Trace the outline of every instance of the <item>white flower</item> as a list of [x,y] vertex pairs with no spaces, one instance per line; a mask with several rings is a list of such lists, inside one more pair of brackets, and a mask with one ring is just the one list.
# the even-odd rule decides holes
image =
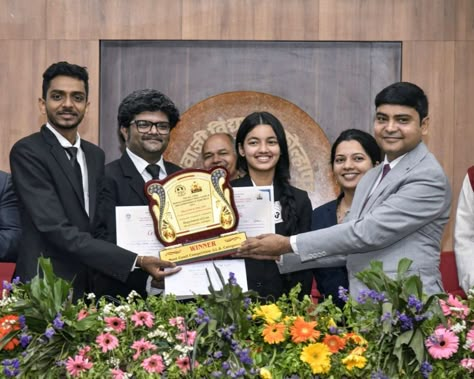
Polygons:
[[127,302],[130,303],[132,303],[134,300],[134,298],[137,298],[141,296],[134,290],[133,290],[128,294],[127,298]]
[[470,350],[471,347],[474,341],[468,338],[467,337],[465,344],[464,343],[463,347],[465,350]]
[[466,325],[464,319],[461,323],[457,323],[451,327],[451,331],[455,333],[456,334],[458,334],[466,329]]
[[96,299],[96,295],[93,293],[88,293],[87,295],[87,299],[90,300],[94,300]]

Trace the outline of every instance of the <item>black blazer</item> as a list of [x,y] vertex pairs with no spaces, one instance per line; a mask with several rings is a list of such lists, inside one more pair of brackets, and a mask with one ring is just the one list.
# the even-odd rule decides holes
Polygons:
[[337,206],[340,200],[340,198],[334,200],[324,204],[314,209],[312,213],[311,230],[317,230],[326,228],[337,224]]
[[95,213],[97,179],[103,175],[104,165],[104,153],[101,149],[85,140],[81,140],[81,147],[85,155],[88,173],[90,210],[90,218],[84,209],[80,185],[75,175],[64,149],[52,132],[43,126],[40,131],[22,139],[15,144],[10,153],[10,163],[14,186],[19,199],[23,234],[19,245],[16,272],[23,281],[29,280],[37,274],[37,259],[42,255],[51,259],[55,273],[67,280],[73,280],[74,297],[78,298],[86,291],[90,291],[90,275],[89,268],[93,268],[122,281],[126,281],[137,255],[112,244],[93,238],[91,234],[91,221]]
[[[248,288],[254,290],[262,297],[273,296],[275,299],[288,292],[296,283],[301,282],[302,286],[301,297],[305,294],[309,294],[311,288],[312,274],[309,270],[301,271],[289,274],[280,275],[277,264],[274,261],[247,259],[245,261],[247,274]],[[302,233],[310,230],[312,206],[309,198],[307,192],[291,186],[291,190],[295,198],[298,218],[295,234]],[[237,187],[254,186],[249,175],[231,181],[231,187]],[[275,230],[277,234],[288,236],[287,228],[288,224],[284,221],[279,223],[275,224]],[[274,186],[274,200],[279,201],[281,194],[281,188]]]
[[[115,244],[117,240],[116,235],[116,227],[115,206],[127,206],[148,205],[148,200],[144,191],[145,182],[133,163],[126,151],[119,159],[108,164],[105,168],[105,176],[100,180],[99,187],[96,218],[94,224],[94,237],[102,239],[111,242]],[[118,295],[127,296],[131,290],[135,290],[144,297],[146,296],[146,281],[149,274],[141,270],[134,270],[129,276],[128,280],[124,284],[100,273],[94,274],[94,292],[98,295],[109,295],[114,296]],[[169,175],[181,170],[181,167],[166,161],[164,163],[167,174]]]
[[0,170],[0,261],[7,261],[16,262],[16,246],[19,241],[21,233],[21,228],[17,197],[13,189],[12,183],[10,175]]

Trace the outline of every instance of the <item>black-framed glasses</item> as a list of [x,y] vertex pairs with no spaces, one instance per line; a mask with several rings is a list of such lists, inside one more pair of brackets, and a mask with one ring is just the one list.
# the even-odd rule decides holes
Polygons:
[[164,135],[169,134],[171,127],[169,123],[160,121],[161,122],[153,122],[146,120],[134,120],[129,124],[135,124],[139,133],[149,133],[154,125],[159,134],[163,134]]

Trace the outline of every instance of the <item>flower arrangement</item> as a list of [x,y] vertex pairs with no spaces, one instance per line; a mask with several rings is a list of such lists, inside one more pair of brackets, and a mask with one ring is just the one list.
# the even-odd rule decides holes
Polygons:
[[472,288],[468,293],[468,300],[461,300],[451,295],[446,299],[439,300],[443,314],[441,320],[437,319],[432,321],[432,327],[428,330],[429,334],[425,341],[425,345],[433,362],[433,377],[442,379],[447,378],[469,378],[474,376],[474,291]]
[[358,276],[369,288],[354,299],[342,287],[339,295],[347,301],[343,310],[336,307],[330,299],[315,306],[308,297],[298,301],[299,286],[273,302],[262,303],[250,292],[245,294],[232,274],[225,280],[218,270],[222,284],[221,290],[210,287],[210,295],[186,302],[177,301],[173,296],[151,297],[143,299],[133,292],[126,298],[113,302],[106,298],[96,299],[93,293],[76,303],[72,302],[71,285],[55,276],[48,259],[40,259],[39,265],[42,275],[23,285],[17,278],[11,283],[4,283],[3,298],[0,302],[0,377],[51,378],[146,378],[153,376],[171,378],[368,378],[464,378],[472,373],[472,350],[474,334],[470,310],[474,303],[465,304],[442,295],[440,304],[437,298],[424,296],[419,278],[405,276],[410,264],[408,260],[400,260],[397,279],[390,279],[384,274],[381,264],[376,263]]

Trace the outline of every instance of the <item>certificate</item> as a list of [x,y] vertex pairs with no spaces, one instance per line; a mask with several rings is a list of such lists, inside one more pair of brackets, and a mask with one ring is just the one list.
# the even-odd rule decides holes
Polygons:
[[275,233],[274,212],[273,213],[274,199],[273,186],[254,186],[250,187],[237,187],[233,188],[234,194],[234,199],[239,215],[239,220],[238,231],[245,232],[248,237],[254,237],[261,234],[270,233]]
[[181,266],[182,270],[176,274],[165,278],[165,294],[173,294],[180,298],[192,297],[195,295],[209,295],[209,280],[206,272],[206,268],[214,288],[218,290],[222,288],[222,284],[216,271],[214,265],[219,268],[226,284],[228,282],[229,274],[232,273],[234,274],[238,284],[244,292],[248,290],[246,271],[245,267],[245,263],[243,259],[230,259],[226,260],[220,260],[200,262],[193,263]]
[[164,247],[157,238],[154,231],[154,223],[147,206],[117,206],[115,210],[116,214],[116,227],[117,245],[140,255],[159,257],[159,251]]

